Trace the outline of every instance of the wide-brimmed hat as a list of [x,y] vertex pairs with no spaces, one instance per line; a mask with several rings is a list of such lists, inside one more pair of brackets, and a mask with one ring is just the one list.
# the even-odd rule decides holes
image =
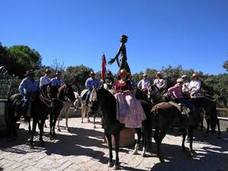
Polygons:
[[197,73],[193,73],[192,76],[192,78],[197,78],[199,75]]
[[124,34],[120,37],[126,39],[128,38],[128,36]]
[[95,76],[95,74],[92,70],[90,73],[90,76]]
[[29,71],[26,71],[25,75],[26,77],[29,76],[33,76],[34,74],[35,73],[31,70],[27,70]]
[[147,76],[147,73],[143,73],[143,77]]
[[156,74],[156,76],[157,76],[161,77],[162,75],[162,74],[159,70]]
[[182,75],[181,77],[182,79],[186,79],[187,77],[187,75]]
[[178,83],[183,83],[185,81],[181,78],[179,78],[175,81]]
[[51,70],[47,69],[45,69],[45,73],[48,74],[52,73],[51,72]]
[[62,72],[58,71],[54,74],[57,76],[57,75],[61,75],[61,73]]

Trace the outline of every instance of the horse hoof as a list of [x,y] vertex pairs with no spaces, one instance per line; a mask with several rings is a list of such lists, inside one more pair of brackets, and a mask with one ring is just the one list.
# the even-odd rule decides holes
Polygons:
[[159,158],[160,162],[163,163],[165,162],[164,158],[160,157]]
[[60,128],[56,129],[59,131],[57,132],[61,132],[61,129]]
[[108,162],[108,167],[112,167],[113,165],[113,163],[112,162]]
[[115,165],[114,170],[119,170],[120,168],[120,166],[119,165]]
[[139,154],[137,150],[135,150],[134,152],[133,150],[133,155],[138,155]]

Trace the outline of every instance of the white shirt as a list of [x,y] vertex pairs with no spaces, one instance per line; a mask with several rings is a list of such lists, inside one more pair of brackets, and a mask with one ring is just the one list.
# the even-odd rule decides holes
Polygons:
[[162,89],[166,87],[166,81],[163,79],[157,79],[159,78],[155,79],[153,83],[159,88],[157,89]]
[[199,80],[192,80],[191,82],[190,80],[189,87],[190,92],[199,92],[201,85],[201,81]]
[[138,88],[141,89],[147,89],[147,91],[150,87],[150,81],[147,79],[143,79],[139,81],[137,85]]
[[40,82],[39,86],[41,87],[46,85],[50,83],[51,82],[50,78],[46,75],[45,75],[41,77],[40,78]]

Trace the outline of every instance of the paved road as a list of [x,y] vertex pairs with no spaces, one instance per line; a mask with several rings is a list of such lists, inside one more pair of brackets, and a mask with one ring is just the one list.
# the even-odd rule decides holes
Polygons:
[[[58,136],[56,140],[49,140],[47,132],[49,131],[45,128],[46,134],[44,138],[45,142],[45,146],[39,146],[38,137],[36,137],[35,142],[36,147],[32,149],[25,143],[28,138],[27,131],[27,125],[23,124],[20,127],[18,140],[14,141],[9,141],[3,138],[0,139],[0,170],[23,170],[27,171],[65,170],[67,171],[72,170],[88,171],[92,170],[113,170],[113,168],[107,168],[108,156],[108,152],[107,145],[103,141],[103,135],[102,130],[99,124],[95,130],[91,123],[80,123],[80,118],[71,118],[69,125],[71,130],[69,134],[64,128],[62,132],[57,132]],[[194,149],[196,153],[195,159],[190,159],[187,154],[181,152],[180,143],[181,145],[181,138],[180,136],[168,134],[165,138],[162,147],[162,151],[165,157],[165,163],[160,163],[157,157],[153,154],[144,158],[140,155],[132,155],[132,149],[126,148],[122,148],[120,154],[121,170],[127,170],[132,171],[141,170],[166,171],[170,170],[175,171],[228,171],[228,132],[222,132],[222,138],[218,139],[215,135],[204,136],[205,134],[197,132],[194,145]],[[65,121],[62,121],[62,125],[64,125]]]

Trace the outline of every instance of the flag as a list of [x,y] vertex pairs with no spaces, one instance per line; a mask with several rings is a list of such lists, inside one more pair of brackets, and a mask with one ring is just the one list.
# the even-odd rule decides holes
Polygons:
[[102,66],[101,73],[101,77],[103,81],[105,81],[106,67],[106,59],[105,54],[103,54],[102,59],[102,64],[101,68]]

